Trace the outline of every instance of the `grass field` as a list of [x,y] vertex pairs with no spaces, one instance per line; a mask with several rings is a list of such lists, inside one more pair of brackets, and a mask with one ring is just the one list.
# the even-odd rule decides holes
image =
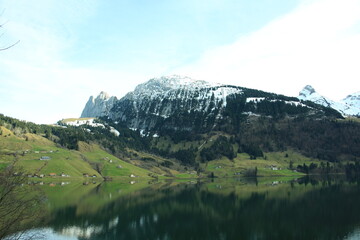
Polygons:
[[101,172],[103,176],[129,177],[132,175],[136,177],[149,177],[150,171],[137,167],[118,158],[108,153],[103,150],[97,145],[92,145],[82,142],[79,149],[81,154],[85,157],[88,162],[100,164]]

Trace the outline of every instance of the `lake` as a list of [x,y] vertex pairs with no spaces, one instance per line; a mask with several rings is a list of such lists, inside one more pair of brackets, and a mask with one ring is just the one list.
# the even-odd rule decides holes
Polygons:
[[114,182],[92,183],[73,182],[60,184],[47,184],[36,186],[46,195],[43,208],[45,215],[35,228],[26,232],[25,236],[33,235],[47,239],[63,240],[74,239],[157,239],[161,240],[170,239],[322,239],[360,239],[360,181],[349,182],[343,179],[308,179],[286,180],[271,178],[265,179],[217,179],[201,181],[193,180],[179,182],[175,181],[153,182],[142,181],[134,182]]

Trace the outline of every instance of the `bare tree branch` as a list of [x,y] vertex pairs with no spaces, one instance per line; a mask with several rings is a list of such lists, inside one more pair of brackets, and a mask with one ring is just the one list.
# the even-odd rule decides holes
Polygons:
[[[8,50],[9,49],[16,45],[21,41],[19,40],[14,43],[8,46],[0,48],[0,51]],[[7,20],[7,22],[0,24],[0,28],[3,28],[5,24],[6,25],[8,22]],[[5,9],[0,13],[0,17],[4,14],[5,10]],[[3,35],[2,33],[0,36],[0,39]]]
[[20,41],[19,39],[18,41],[11,45],[4,48],[0,48],[0,51],[3,51],[9,49],[14,46],[18,44]]

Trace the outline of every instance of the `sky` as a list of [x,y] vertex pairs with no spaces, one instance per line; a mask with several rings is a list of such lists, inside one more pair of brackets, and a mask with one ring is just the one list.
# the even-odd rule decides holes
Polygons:
[[0,51],[0,113],[23,120],[39,123],[54,123],[63,118],[79,117],[89,97],[103,91],[120,98],[141,83],[155,77],[176,74],[207,81],[234,85],[294,96],[306,85],[311,85],[321,94],[334,100],[339,100],[352,93],[360,91],[360,0],[150,0],[0,0],[0,49],[20,42],[6,51]]

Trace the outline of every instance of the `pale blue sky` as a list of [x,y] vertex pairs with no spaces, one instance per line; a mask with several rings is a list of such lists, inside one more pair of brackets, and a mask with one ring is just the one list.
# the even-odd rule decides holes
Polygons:
[[0,48],[19,40],[19,44],[9,50],[0,52],[0,113],[21,119],[42,123],[52,123],[63,118],[78,117],[90,95],[96,95],[102,90],[119,97],[132,90],[138,84],[163,75],[180,74],[199,79],[254,88],[294,96],[307,84],[313,85],[320,93],[336,100],[343,98],[348,94],[360,90],[360,46],[360,0],[151,0],[61,0],[0,0],[0,6],[4,11],[0,18],[1,22],[7,22],[2,31],[3,35],[0,39]]

